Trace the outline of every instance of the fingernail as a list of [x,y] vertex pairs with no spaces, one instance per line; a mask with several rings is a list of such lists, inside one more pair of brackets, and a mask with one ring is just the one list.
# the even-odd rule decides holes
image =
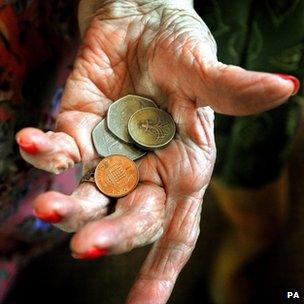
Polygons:
[[284,79],[285,80],[287,80],[293,82],[294,86],[294,89],[292,95],[294,95],[298,93],[300,86],[300,81],[295,77],[291,75],[279,73],[276,73],[276,75],[277,75]]
[[16,139],[16,140],[21,149],[25,151],[25,152],[33,155],[38,153],[38,149],[36,145],[34,144],[36,143],[27,143],[23,141],[19,138]]
[[33,210],[35,216],[44,221],[50,223],[57,223],[61,221],[62,219],[62,218],[58,213],[54,211],[50,213],[41,213],[34,210],[34,212]]
[[93,247],[86,251],[86,252],[81,254],[73,252],[72,255],[75,259],[95,259],[100,257],[108,253],[107,249]]

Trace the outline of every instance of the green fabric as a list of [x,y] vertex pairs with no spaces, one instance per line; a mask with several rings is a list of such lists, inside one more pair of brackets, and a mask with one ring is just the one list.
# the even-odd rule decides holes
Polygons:
[[[292,74],[303,81],[304,71],[304,0],[290,1],[230,1],[226,0],[220,1],[209,0],[204,2],[197,10],[211,30],[218,44],[218,57],[220,61],[229,64],[239,65],[250,70]],[[215,130],[218,154],[215,170],[215,176],[227,185],[254,188],[259,187],[277,178],[289,155],[290,150],[300,119],[300,97],[293,97],[285,104],[275,109],[262,114],[248,117],[235,117],[216,114]]]

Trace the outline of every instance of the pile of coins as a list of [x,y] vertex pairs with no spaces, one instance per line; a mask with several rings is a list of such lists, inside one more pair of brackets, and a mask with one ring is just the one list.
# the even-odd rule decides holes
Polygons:
[[174,137],[176,130],[174,121],[170,114],[158,108],[152,100],[140,96],[132,95],[128,95],[112,103],[107,113],[107,117],[102,120],[92,131],[92,137],[95,148],[99,156],[103,158],[94,171],[87,173],[82,180],[94,182],[100,191],[108,196],[115,197],[121,197],[128,194],[137,186],[138,180],[138,170],[134,161],[145,155],[147,150],[152,150],[161,148],[167,145]]

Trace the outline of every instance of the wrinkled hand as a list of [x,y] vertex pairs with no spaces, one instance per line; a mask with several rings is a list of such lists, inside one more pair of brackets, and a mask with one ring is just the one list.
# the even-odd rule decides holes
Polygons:
[[128,303],[166,303],[179,273],[193,251],[199,232],[199,225],[203,196],[211,175],[216,153],[213,132],[213,110],[223,113],[238,115],[256,113],[279,105],[290,96],[294,88],[292,83],[274,75],[246,71],[238,67],[225,65],[217,61],[215,43],[207,27],[196,13],[189,7],[181,2],[166,4],[161,1],[86,1],[80,3],[80,25],[84,32],[83,43],[71,74],[66,84],[56,131],[44,133],[37,129],[27,128],[17,133],[17,141],[28,147],[34,147],[35,154],[25,149],[20,150],[24,159],[38,168],[55,173],[71,168],[75,163],[83,162],[85,172],[98,163],[98,157],[92,144],[91,132],[95,125],[104,117],[111,102],[130,93],[149,97],[155,100],[160,107],[172,114],[177,126],[176,138],[164,149],[151,152],[137,162],[140,174],[140,183],[134,191],[125,197],[117,200],[115,212],[108,216],[110,201],[90,183],[80,184],[71,196],[50,192],[39,195],[34,204],[36,213],[50,219],[56,215],[59,221],[56,225],[65,231],[76,232],[71,242],[71,248],[75,256],[82,257],[96,256],[105,248],[109,254],[119,254],[140,246],[156,241],[144,264],[128,299]]

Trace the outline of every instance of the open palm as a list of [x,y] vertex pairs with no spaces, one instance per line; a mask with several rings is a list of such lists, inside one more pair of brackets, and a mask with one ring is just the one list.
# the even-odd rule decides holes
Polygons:
[[56,225],[65,231],[76,232],[71,242],[71,247],[75,257],[96,257],[106,250],[110,254],[122,253],[137,247],[156,241],[143,266],[129,297],[128,303],[166,303],[180,271],[190,256],[198,236],[202,199],[210,179],[215,158],[215,147],[213,133],[213,109],[221,113],[241,115],[260,112],[280,104],[290,96],[293,90],[292,83],[270,74],[245,71],[239,67],[227,66],[217,61],[215,43],[207,27],[193,10],[171,5],[163,5],[158,1],[151,1],[141,5],[131,1],[104,1],[100,6],[91,5],[96,13],[91,17],[90,7],[83,1],[80,8],[81,26],[86,28],[82,44],[72,72],[66,84],[56,131],[44,133],[36,129],[26,128],[17,134],[18,141],[34,146],[37,153],[33,154],[21,148],[22,157],[36,167],[55,173],[68,169],[78,162],[83,162],[84,172],[97,165],[99,159],[92,144],[91,133],[96,124],[104,117],[111,102],[127,94],[135,94],[149,97],[172,115],[177,126],[177,133],[173,141],[164,149],[151,152],[137,162],[140,175],[140,183],[134,191],[125,197],[117,200],[114,212],[109,215],[113,203],[90,183],[83,183],[69,196],[54,192],[44,193],[37,198],[34,205],[37,215],[50,220],[57,216]]

